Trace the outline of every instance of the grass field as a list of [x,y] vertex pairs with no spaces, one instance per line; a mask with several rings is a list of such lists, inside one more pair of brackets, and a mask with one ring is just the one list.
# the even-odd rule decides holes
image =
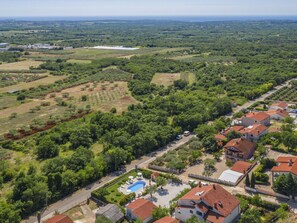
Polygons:
[[196,77],[195,74],[194,74],[190,72],[183,72],[180,74],[180,78],[186,81],[190,84],[192,84],[196,81]]
[[5,109],[11,107],[17,106],[21,104],[21,102],[16,100],[17,97],[13,95],[1,95],[0,93],[0,110]]
[[181,74],[179,73],[156,73],[153,78],[151,82],[152,83],[153,83],[160,86],[162,85],[166,87],[172,85],[175,80],[179,80],[181,78]]
[[75,59],[71,59],[66,61],[69,63],[73,63],[82,64],[89,64],[93,61],[89,60],[83,60]]
[[49,75],[46,77],[35,81],[29,82],[22,82],[18,84],[5,87],[1,88],[0,89],[0,93],[4,93],[17,90],[23,90],[28,89],[33,87],[37,87],[41,85],[46,85],[54,83],[57,81],[62,80],[66,78],[66,76],[55,76]]
[[43,63],[39,61],[29,60],[25,60],[23,61],[11,63],[7,63],[3,64],[0,65],[0,70],[10,71],[11,70],[13,71],[18,70],[29,70],[31,66],[32,67],[38,67],[38,66]]

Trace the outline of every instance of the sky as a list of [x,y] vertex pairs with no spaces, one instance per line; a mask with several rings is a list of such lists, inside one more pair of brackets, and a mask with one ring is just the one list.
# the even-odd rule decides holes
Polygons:
[[205,16],[209,15],[214,16],[248,16],[297,16],[297,0],[0,0],[0,17],[37,17],[60,16],[135,16]]

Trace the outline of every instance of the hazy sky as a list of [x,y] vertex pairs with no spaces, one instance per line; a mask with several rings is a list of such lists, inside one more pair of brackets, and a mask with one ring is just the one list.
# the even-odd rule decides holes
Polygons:
[[160,16],[180,15],[189,16],[218,15],[297,15],[297,0],[0,0],[0,16],[3,17],[26,16],[149,16],[153,15]]

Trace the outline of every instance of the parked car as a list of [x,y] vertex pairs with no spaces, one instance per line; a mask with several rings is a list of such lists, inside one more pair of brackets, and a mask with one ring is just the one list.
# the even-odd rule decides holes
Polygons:
[[177,135],[176,139],[179,140],[183,138],[182,135]]
[[184,131],[183,135],[185,136],[189,136],[191,134],[190,131]]

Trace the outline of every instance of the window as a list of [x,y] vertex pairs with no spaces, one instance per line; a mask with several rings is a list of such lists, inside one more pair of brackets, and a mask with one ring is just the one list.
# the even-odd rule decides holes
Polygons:
[[190,213],[193,214],[193,210],[190,210]]
[[198,211],[196,211],[196,214],[200,216],[202,216],[202,213]]

